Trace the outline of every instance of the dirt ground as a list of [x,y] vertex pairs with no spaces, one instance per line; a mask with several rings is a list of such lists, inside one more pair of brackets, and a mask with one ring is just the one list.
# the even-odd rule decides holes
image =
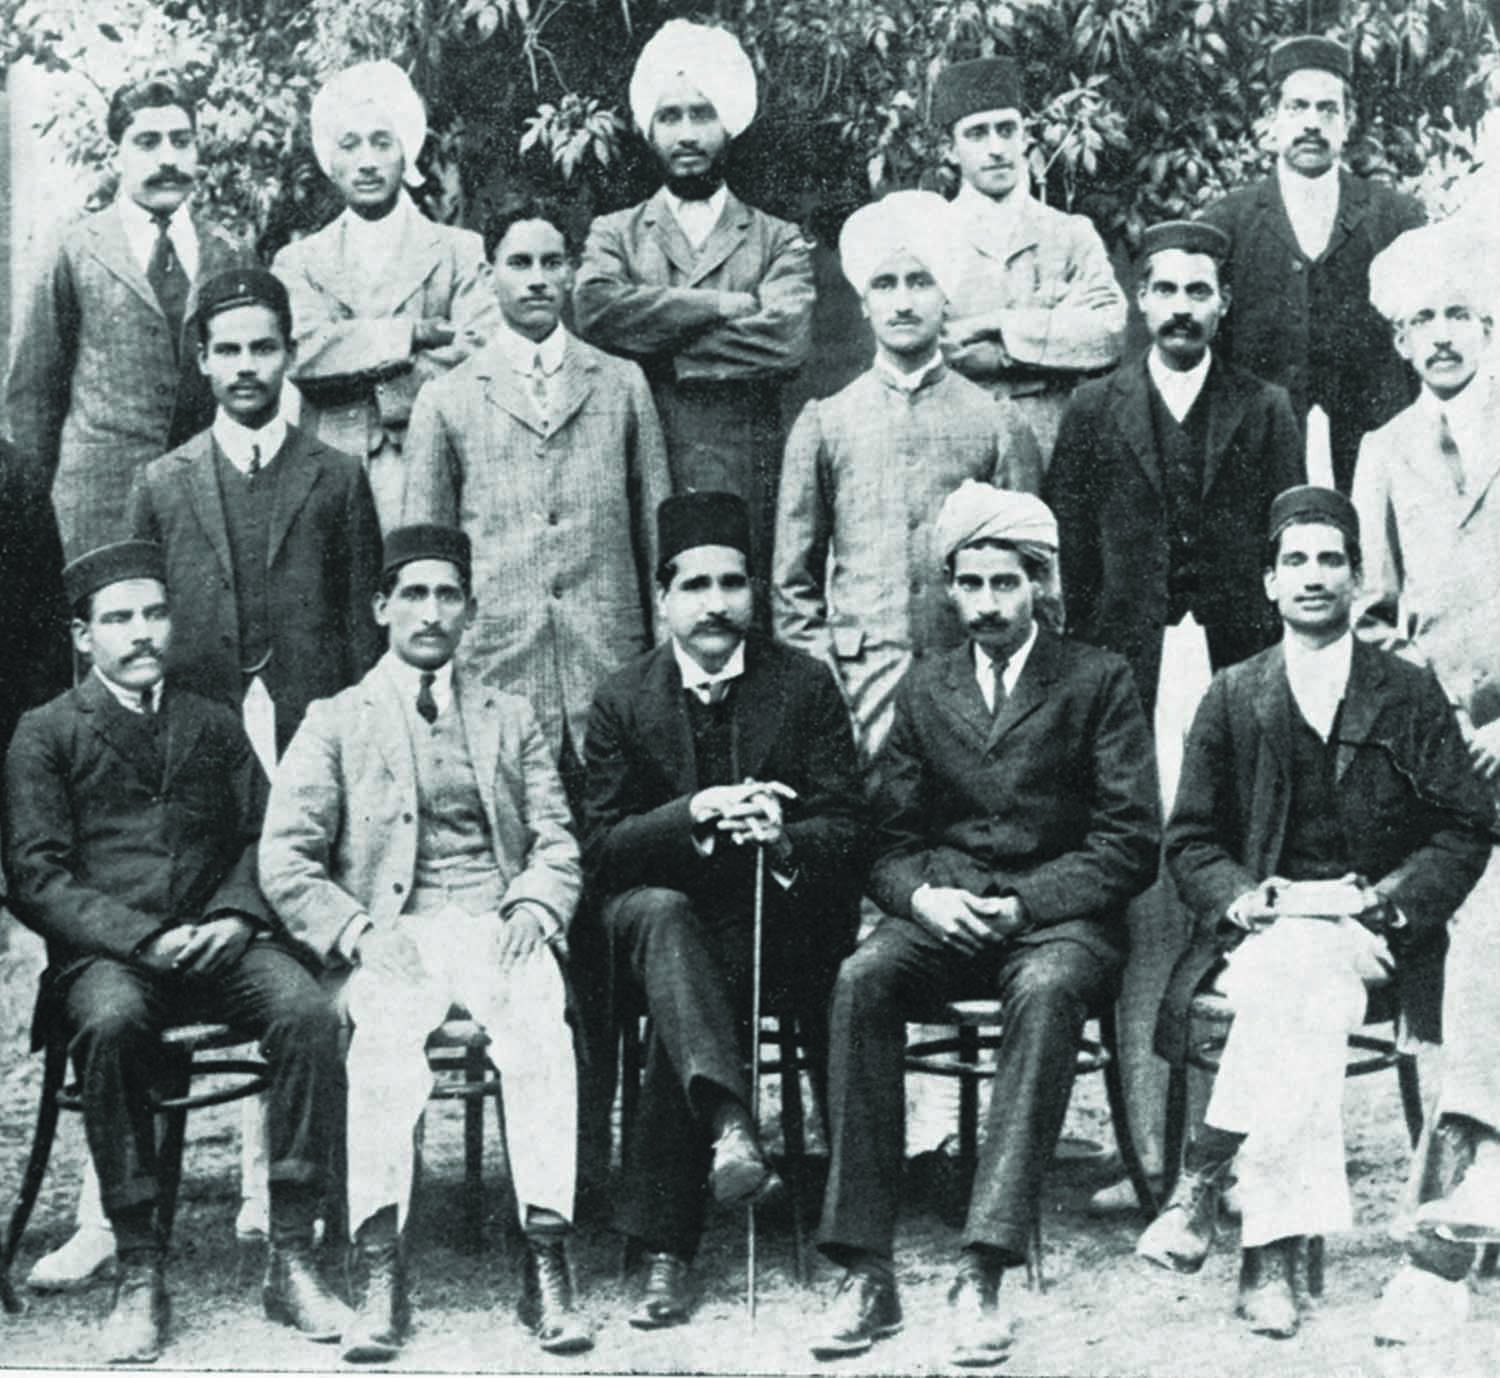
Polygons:
[[[416,1331],[394,1368],[407,1371],[920,1374],[944,1371],[945,1295],[959,1236],[914,1192],[897,1247],[906,1329],[860,1358],[819,1366],[806,1351],[836,1274],[809,1249],[809,1283],[795,1282],[790,1209],[773,1212],[761,1223],[760,1307],[753,1331],[744,1306],[745,1244],[743,1216],[715,1215],[697,1269],[703,1298],[692,1326],[644,1335],[625,1324],[635,1290],[620,1278],[621,1239],[600,1222],[582,1227],[575,1259],[583,1306],[596,1329],[596,1350],[569,1360],[543,1355],[513,1317],[521,1255],[491,1117],[487,1123],[486,1249],[474,1256],[455,1247],[464,1206],[457,1106],[433,1105],[426,1136],[426,1171],[413,1222]],[[1044,1201],[1046,1291],[1029,1293],[1013,1274],[1003,1290],[1020,1323],[1018,1342],[1002,1372],[1012,1375],[1316,1375],[1327,1378],[1489,1375],[1500,1371],[1500,1282],[1478,1283],[1474,1322],[1442,1345],[1377,1350],[1368,1336],[1369,1309],[1399,1255],[1384,1231],[1408,1158],[1393,1075],[1350,1082],[1347,1106],[1350,1172],[1359,1218],[1353,1235],[1329,1241],[1327,1291],[1294,1341],[1269,1341],[1245,1334],[1231,1312],[1237,1255],[1231,1230],[1199,1277],[1180,1278],[1137,1265],[1130,1252],[1142,1222],[1134,1214],[1101,1221],[1083,1213],[1092,1178],[1076,1170],[1055,1172]],[[193,1115],[169,1277],[176,1309],[166,1368],[324,1371],[342,1368],[335,1348],[308,1344],[262,1318],[258,1296],[262,1250],[236,1243],[233,1226],[238,1197],[238,1106]],[[31,1137],[40,1060],[25,1056],[25,1028],[41,958],[36,940],[13,929],[9,951],[0,951],[0,1204],[8,1213]],[[0,1317],[0,1366],[93,1367],[108,1288],[102,1285],[70,1297],[33,1297],[23,1317]],[[16,1268],[18,1284],[36,1256],[67,1238],[84,1144],[77,1118],[66,1115],[51,1169]],[[1066,1132],[1108,1143],[1109,1129],[1098,1077],[1079,1083]],[[810,1222],[816,1217],[816,1184],[803,1205]]]

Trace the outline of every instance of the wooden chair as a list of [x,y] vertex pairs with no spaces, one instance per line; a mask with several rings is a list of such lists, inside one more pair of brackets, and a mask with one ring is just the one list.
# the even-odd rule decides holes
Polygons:
[[484,1246],[483,1122],[484,1100],[494,1099],[502,1138],[505,1130],[501,1082],[497,1070],[487,1054],[492,1039],[461,1007],[453,1007],[444,1023],[429,1037],[426,1047],[428,1062],[436,1078],[430,1099],[437,1101],[460,1100],[464,1106],[464,1170],[465,1192],[463,1248],[468,1252],[480,1253]]

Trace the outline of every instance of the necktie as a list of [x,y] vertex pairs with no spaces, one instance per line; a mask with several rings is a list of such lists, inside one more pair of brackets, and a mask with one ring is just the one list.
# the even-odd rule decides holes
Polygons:
[[992,685],[993,693],[991,709],[993,715],[998,715],[1005,705],[1007,698],[1007,691],[1004,683],[1003,676],[1009,662],[1008,658],[1003,659],[992,659],[988,661],[992,675]]
[[432,688],[436,675],[430,671],[423,671],[420,676],[420,685],[416,703],[418,714],[429,724],[434,723],[438,714],[438,708],[432,692]]
[[250,461],[248,468],[248,475],[252,480],[260,473],[262,465],[260,447],[256,444],[252,446]]
[[539,350],[534,355],[531,372],[533,397],[543,429],[547,429],[549,425],[549,402],[547,382],[541,354]]
[[1446,412],[1441,414],[1438,439],[1440,451],[1447,471],[1458,494],[1463,497],[1465,491],[1464,472],[1459,449],[1452,432]]
[[177,255],[168,232],[169,216],[157,214],[152,217],[157,229],[157,238],[147,265],[146,276],[168,321],[175,351],[180,336],[189,289],[187,276]]

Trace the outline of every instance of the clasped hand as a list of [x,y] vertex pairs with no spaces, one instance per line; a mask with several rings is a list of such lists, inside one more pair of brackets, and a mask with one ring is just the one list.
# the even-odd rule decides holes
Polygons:
[[690,813],[695,826],[712,825],[739,845],[750,843],[765,846],[775,854],[783,853],[790,847],[785,833],[782,800],[796,799],[797,791],[781,782],[748,780],[740,784],[709,787],[695,794],[690,801]]
[[246,920],[233,914],[196,924],[182,924],[158,934],[139,954],[139,960],[152,971],[184,973],[198,976],[214,974],[234,964],[244,952],[253,934],[253,928]]
[[920,888],[911,898],[912,917],[944,943],[976,956],[987,946],[1001,942],[1019,932],[1024,925],[1024,910],[1018,896],[983,897],[959,888],[926,886]]

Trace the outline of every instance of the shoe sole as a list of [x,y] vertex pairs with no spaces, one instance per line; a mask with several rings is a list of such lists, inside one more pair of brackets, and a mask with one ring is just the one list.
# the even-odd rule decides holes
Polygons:
[[711,1178],[711,1191],[716,1202],[722,1206],[760,1205],[777,1193],[782,1181],[769,1165],[763,1162],[758,1164],[740,1163],[731,1168],[714,1173]]
[[809,1347],[813,1357],[824,1360],[855,1356],[867,1352],[877,1340],[887,1338],[900,1332],[903,1327],[902,1321],[894,1324],[873,1328],[865,1339],[844,1341],[837,1340],[823,1341]]
[[263,1297],[263,1312],[269,1320],[297,1331],[299,1335],[310,1342],[323,1344],[336,1342],[341,1339],[347,1326],[321,1331],[308,1330],[299,1325],[289,1311],[279,1305],[268,1303]]
[[1435,1221],[1423,1219],[1418,1222],[1424,1228],[1430,1228],[1440,1237],[1451,1242],[1476,1246],[1500,1243],[1500,1232],[1494,1225],[1482,1225],[1469,1222],[1455,1222]]
[[1170,1254],[1159,1254],[1138,1250],[1133,1255],[1139,1260],[1160,1269],[1181,1275],[1191,1275],[1200,1272],[1206,1260],[1206,1255],[1195,1258]]
[[382,1362],[394,1358],[399,1352],[399,1345],[368,1340],[346,1347],[341,1354],[342,1359],[349,1362]]
[[594,1347],[593,1337],[586,1334],[577,1334],[550,1340],[543,1339],[539,1341],[540,1347],[545,1352],[555,1354],[574,1354],[588,1351]]
[[1236,1306],[1235,1313],[1237,1317],[1247,1321],[1248,1327],[1251,1333],[1277,1339],[1289,1339],[1295,1337],[1299,1329],[1299,1322],[1292,1322],[1289,1328],[1282,1326],[1257,1325],[1252,1322],[1243,1308]]
[[637,1312],[627,1318],[629,1325],[634,1329],[646,1331],[672,1328],[687,1324],[689,1317],[687,1312],[680,1313],[674,1312],[663,1315]]
[[112,1257],[103,1261],[91,1272],[86,1275],[55,1279],[39,1278],[29,1275],[25,1282],[28,1290],[39,1295],[58,1295],[82,1292],[106,1281],[114,1281],[118,1272],[117,1261]]

